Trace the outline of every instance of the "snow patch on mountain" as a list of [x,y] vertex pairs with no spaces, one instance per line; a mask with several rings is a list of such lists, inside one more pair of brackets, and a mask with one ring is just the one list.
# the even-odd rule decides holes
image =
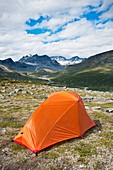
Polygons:
[[69,65],[73,65],[81,62],[86,59],[82,58],[81,58],[77,56],[73,57],[69,59],[66,58],[62,56],[52,56],[50,57],[52,60],[56,60],[60,65],[64,66]]

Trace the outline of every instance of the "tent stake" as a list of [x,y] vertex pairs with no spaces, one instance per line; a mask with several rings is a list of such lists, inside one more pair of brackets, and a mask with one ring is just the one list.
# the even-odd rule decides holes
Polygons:
[[36,152],[35,155],[38,156],[38,152]]

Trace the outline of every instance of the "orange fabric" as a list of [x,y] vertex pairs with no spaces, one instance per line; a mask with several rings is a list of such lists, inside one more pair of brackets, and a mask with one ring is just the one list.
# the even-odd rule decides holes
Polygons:
[[63,91],[59,92],[56,92],[50,95],[36,110],[31,117],[27,122],[20,132],[14,139],[15,142],[19,144],[23,145],[29,149],[34,152],[36,152],[40,151],[49,146],[59,142],[65,140],[81,136],[90,128],[96,125],[91,119],[87,113],[85,109],[84,105],[80,96],[74,92],[68,92]]

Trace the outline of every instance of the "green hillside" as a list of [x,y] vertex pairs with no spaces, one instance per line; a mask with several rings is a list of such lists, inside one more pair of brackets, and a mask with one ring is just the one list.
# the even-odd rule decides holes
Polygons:
[[113,51],[109,51],[109,52],[102,53],[91,57],[85,61],[79,64],[75,65],[69,67],[58,75],[58,76],[53,79],[52,80],[54,84],[55,84],[72,87],[87,87],[91,89],[100,90],[113,90]]
[[14,71],[15,70],[11,70],[7,67],[2,65],[0,65],[0,77],[1,81],[3,79],[15,80],[20,81],[25,81],[26,82],[31,81],[29,82],[43,83],[41,84],[47,83],[47,80],[43,80],[36,77],[31,77],[33,76],[26,75],[22,73]]

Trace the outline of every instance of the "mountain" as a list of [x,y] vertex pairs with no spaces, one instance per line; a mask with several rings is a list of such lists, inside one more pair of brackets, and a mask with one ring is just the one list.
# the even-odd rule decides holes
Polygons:
[[71,87],[87,87],[91,89],[102,90],[113,90],[113,50],[105,52],[104,52],[90,57],[86,60],[80,63],[70,66],[68,66],[65,70],[61,72],[53,79],[52,78],[53,83]]
[[51,58],[46,55],[38,56],[37,54],[32,56],[31,55],[29,56],[25,56],[20,59],[20,60],[15,62],[10,58],[4,60],[0,60],[0,64],[6,66],[11,69],[14,70],[18,71],[22,71],[27,72],[34,71],[42,69],[60,70],[62,70],[64,67],[59,64],[56,60],[51,60]]
[[69,59],[64,58],[66,57],[60,56],[52,56],[50,57],[52,60],[56,60],[60,65],[66,66],[69,65],[73,65],[81,62],[85,60],[85,58],[81,58],[77,56],[73,57]]
[[62,70],[64,67],[59,64],[56,60],[52,60],[49,56],[45,55],[40,56],[36,54],[34,55],[32,55],[28,56],[28,55],[23,57],[18,61],[21,63],[23,63],[31,65],[36,67],[35,70],[44,69],[60,70]]
[[0,60],[0,64],[5,66],[13,70],[27,72],[35,71],[40,70],[47,69],[59,71],[64,69],[66,65],[71,65],[75,63],[78,63],[85,60],[86,59],[84,59],[77,57],[73,57],[69,59],[64,58],[66,57],[59,56],[53,57],[55,56],[51,57],[50,57],[46,55],[42,55],[40,56],[36,54],[34,55],[29,55],[23,56],[20,60],[15,62],[10,58],[4,60]]

